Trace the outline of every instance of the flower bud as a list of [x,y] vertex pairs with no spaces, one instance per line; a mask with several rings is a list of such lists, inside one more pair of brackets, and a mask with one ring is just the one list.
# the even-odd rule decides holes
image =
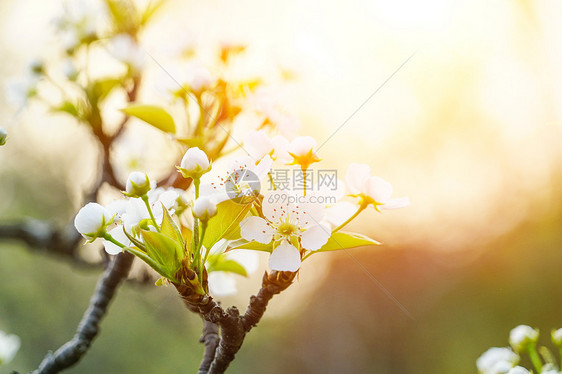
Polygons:
[[13,360],[13,359],[20,347],[21,343],[20,338],[16,335],[9,335],[2,331],[0,331],[0,365],[3,363],[7,363]]
[[208,221],[210,218],[214,217],[217,213],[217,206],[215,202],[212,198],[206,196],[202,196],[195,200],[192,210],[194,216],[204,222]]
[[510,334],[509,339],[510,344],[516,352],[520,352],[526,350],[527,346],[536,344],[539,336],[539,332],[538,329],[534,329],[529,326],[525,325],[520,325],[515,328],[511,330]]
[[191,177],[192,178],[197,179],[210,170],[210,163],[208,158],[204,151],[203,151],[197,147],[189,148],[182,159],[179,169],[183,176],[187,178]]
[[562,348],[562,328],[559,328],[559,329],[551,331],[551,337],[552,341],[557,347]]
[[146,174],[141,172],[135,171],[130,174],[127,181],[126,186],[126,195],[130,197],[140,197],[144,195],[151,189],[149,177]]
[[4,129],[0,127],[0,146],[1,146],[5,144],[7,139],[7,133]]
[[509,370],[510,371],[506,374],[530,374],[532,373],[525,368],[520,366],[516,366]]
[[510,349],[508,348],[502,348],[494,347],[489,349],[485,352],[477,359],[476,364],[479,373],[485,374],[506,372],[513,368],[519,360],[519,356]]
[[111,213],[104,207],[97,203],[89,203],[81,208],[74,220],[74,224],[78,232],[87,239],[95,239],[104,235],[107,227],[112,221]]

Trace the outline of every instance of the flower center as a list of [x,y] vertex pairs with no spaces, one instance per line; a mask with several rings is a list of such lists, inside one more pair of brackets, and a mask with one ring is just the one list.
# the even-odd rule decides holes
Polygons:
[[297,227],[293,224],[289,222],[282,222],[277,228],[278,233],[284,236],[289,236],[297,232]]

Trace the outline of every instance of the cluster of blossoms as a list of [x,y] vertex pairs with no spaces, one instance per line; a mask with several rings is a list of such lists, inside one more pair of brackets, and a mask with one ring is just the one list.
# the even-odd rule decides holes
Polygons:
[[[509,342],[512,348],[502,347],[503,348],[495,347],[488,350],[479,357],[476,363],[479,374],[529,374],[534,372],[518,365],[520,362],[522,353],[528,355],[531,362],[537,374],[560,374],[561,370],[553,355],[548,348],[543,346],[537,349],[537,344],[539,337],[539,330],[526,325],[521,325],[511,330],[509,337]],[[551,332],[551,338],[552,342],[562,354],[562,329],[558,329]]]
[[21,343],[20,338],[16,335],[11,334],[7,334],[0,330],[0,365],[8,363],[12,361],[20,347]]
[[[142,172],[131,172],[126,184],[125,199],[115,201],[104,207],[96,203],[89,203],[80,210],[75,219],[75,226],[83,236],[91,241],[101,237],[107,253],[114,255],[122,251],[130,252],[145,262],[161,275],[158,284],[168,283],[189,285],[197,294],[207,294],[214,284],[209,284],[209,273],[222,271],[246,275],[247,270],[234,255],[241,250],[265,251],[270,253],[269,266],[272,270],[295,272],[299,270],[302,261],[314,253],[377,244],[375,240],[362,235],[340,230],[371,204],[376,210],[400,208],[409,204],[408,198],[392,199],[392,185],[378,177],[371,176],[369,166],[361,164],[350,164],[346,176],[347,193],[341,189],[331,192],[331,196],[321,195],[328,192],[304,186],[302,191],[277,190],[271,172],[274,162],[294,166],[305,175],[311,171],[310,165],[320,161],[316,153],[316,141],[310,137],[297,137],[290,141],[280,135],[271,140],[264,130],[256,130],[245,138],[244,146],[252,150],[251,155],[234,158],[223,176],[210,174],[212,166],[207,153],[196,147],[189,148],[177,169],[190,184],[187,190],[158,187]],[[274,188],[267,193],[261,194],[260,186],[268,180]],[[346,196],[356,203],[342,201]]]

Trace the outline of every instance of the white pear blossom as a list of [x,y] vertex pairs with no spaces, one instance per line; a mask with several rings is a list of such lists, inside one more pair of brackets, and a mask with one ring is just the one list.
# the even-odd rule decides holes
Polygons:
[[272,138],[263,130],[258,130],[256,131],[251,131],[247,133],[243,140],[244,148],[248,153],[250,157],[254,158],[256,160],[260,160],[268,154],[273,160],[281,159],[283,161],[287,162],[291,159],[288,156],[287,150],[290,142],[282,135],[277,135]]
[[247,217],[240,224],[242,238],[249,241],[256,241],[263,244],[267,244],[274,240],[278,245],[274,248],[269,260],[271,270],[290,271],[296,271],[300,267],[301,259],[300,251],[292,243],[291,239],[299,238],[303,249],[314,251],[321,248],[328,240],[331,234],[330,226],[322,221],[324,217],[325,209],[324,205],[314,203],[300,195],[293,196],[283,192],[276,192],[263,197],[262,210],[265,218],[254,216]]
[[200,173],[198,172],[209,170],[210,166],[210,163],[206,153],[197,147],[192,147],[187,150],[180,163],[180,167],[190,173]]
[[21,345],[21,341],[19,337],[13,334],[7,334],[0,330],[0,365],[4,363],[4,364],[12,361],[15,356]]
[[390,183],[379,177],[370,175],[370,167],[365,164],[352,163],[348,168],[345,179],[350,195],[362,198],[362,203],[373,204],[376,209],[380,208],[385,209],[396,209],[408,206],[410,203],[408,198],[404,197],[391,199],[393,189]]
[[129,176],[126,183],[126,192],[129,196],[138,197],[142,196],[148,192],[151,188],[150,181],[148,177],[145,173],[137,171],[133,171]]
[[141,70],[145,63],[145,55],[139,46],[137,41],[134,40],[130,35],[122,33],[115,36],[110,40],[108,47],[109,53],[115,58],[130,66],[136,70]]
[[199,219],[203,221],[207,221],[213,217],[217,214],[217,205],[215,201],[211,197],[207,196],[201,196],[196,199],[193,205],[192,211],[194,216]]
[[233,160],[227,169],[227,175],[211,182],[207,181],[201,185],[200,190],[201,195],[212,196],[217,204],[227,200],[254,196],[260,192],[255,190],[261,186],[259,182],[264,180],[267,176],[271,168],[273,161],[268,154],[257,163],[250,157],[246,156]]
[[510,331],[509,342],[515,351],[521,352],[527,345],[536,343],[540,334],[538,330],[526,325],[519,325]]
[[112,219],[111,213],[104,207],[97,203],[89,203],[81,208],[74,220],[74,224],[78,232],[84,237],[88,239],[94,239],[101,236]]
[[[506,374],[530,374],[532,373],[525,368],[520,366],[517,366],[513,368],[509,370],[510,371]],[[543,372],[544,374],[544,371]]]
[[[167,189],[158,187],[160,188],[152,188],[147,194],[149,203],[155,219],[158,224],[162,223],[164,212],[162,206],[171,214],[174,213],[179,195],[177,191],[173,188]],[[126,231],[130,233],[132,227],[140,223],[142,219],[151,219],[148,210],[144,202],[139,198],[130,198],[127,203],[127,207],[125,211],[122,215],[122,220]]]
[[508,373],[510,369],[514,367],[519,360],[519,356],[510,349],[508,348],[499,348],[495,347],[489,349],[479,357],[476,363],[478,370],[480,374],[504,374]]

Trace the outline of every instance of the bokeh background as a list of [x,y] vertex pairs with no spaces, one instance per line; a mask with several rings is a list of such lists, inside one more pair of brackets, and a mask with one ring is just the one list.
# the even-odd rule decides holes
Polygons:
[[[343,173],[350,162],[370,163],[374,173],[392,182],[397,196],[410,196],[410,208],[378,214],[371,209],[351,225],[386,244],[376,248],[363,248],[313,257],[303,265],[298,283],[273,300],[261,325],[250,333],[229,372],[236,373],[476,373],[475,359],[490,346],[506,346],[509,329],[523,323],[542,329],[541,343],[548,344],[550,329],[562,327],[562,22],[562,3],[556,0],[388,1],[169,1],[143,37],[146,50],[159,59],[183,40],[194,38],[204,45],[226,38],[245,40],[249,46],[243,71],[263,75],[279,67],[293,71],[294,78],[283,87],[285,102],[304,122],[299,134],[315,136],[321,144],[337,130],[320,151],[326,165]],[[0,150],[0,221],[7,222],[26,216],[66,223],[79,206],[79,190],[90,183],[94,159],[88,131],[69,120],[34,107],[17,114],[4,95],[0,97],[0,120],[10,133],[9,143]],[[23,346],[10,367],[24,373],[36,367],[46,352],[55,349],[72,336],[93,289],[100,269],[83,269],[29,249],[17,242],[0,244],[0,329],[21,336]],[[70,373],[192,373],[201,359],[200,320],[186,312],[173,290],[129,284],[121,288],[89,354]],[[31,0],[3,0],[0,4],[0,85],[23,72],[28,61],[38,55],[48,57],[58,44],[51,20],[63,2]],[[247,296],[258,289],[259,274],[241,283],[241,297],[226,298],[223,302],[245,308]],[[156,100],[154,79],[144,85],[141,97]],[[354,116],[350,117],[406,59],[411,58]],[[165,159],[161,144],[153,146],[152,159]],[[159,67],[152,63],[148,68],[156,78]]]

